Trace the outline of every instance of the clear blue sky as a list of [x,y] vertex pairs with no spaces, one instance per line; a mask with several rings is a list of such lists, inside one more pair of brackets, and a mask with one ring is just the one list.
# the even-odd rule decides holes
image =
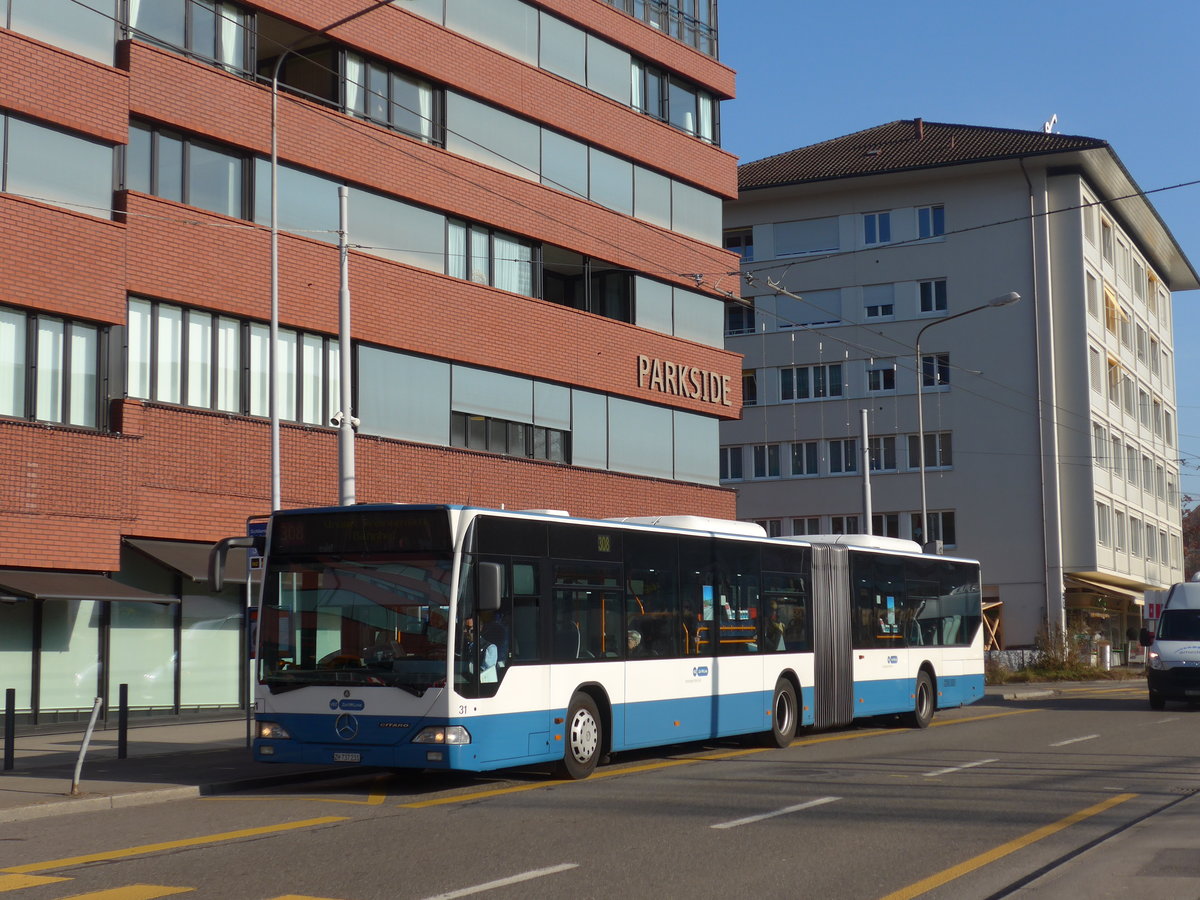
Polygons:
[[[1107,140],[1141,188],[1145,191],[1200,179],[1200,4],[1192,0],[1144,0],[1136,4],[1106,0],[1002,0],[990,3],[955,0],[915,0],[906,4],[873,0],[839,4],[784,0],[720,0],[721,61],[737,70],[737,99],[722,105],[722,145],[746,162],[902,118],[1037,130],[1056,113],[1058,132]],[[1182,490],[1197,501],[1200,493],[1200,291],[1175,294],[1175,345]],[[1194,267],[1200,270],[1200,185],[1153,194],[1150,198]]]

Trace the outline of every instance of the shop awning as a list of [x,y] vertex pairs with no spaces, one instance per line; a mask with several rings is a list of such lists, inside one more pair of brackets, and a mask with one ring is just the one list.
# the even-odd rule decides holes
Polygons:
[[[209,543],[135,538],[124,538],[127,545],[166,567],[197,583],[207,582],[209,554],[214,544]],[[233,549],[227,554],[225,581],[244,583],[247,579],[247,551],[243,549]]]
[[44,600],[96,600],[100,601],[174,603],[180,602],[178,598],[149,592],[119,583],[104,575],[42,571],[0,570],[0,595],[14,596],[18,598]]
[[1074,585],[1090,591],[1124,597],[1139,605],[1143,605],[1143,593],[1125,588],[1071,574],[1066,577],[1067,586]]

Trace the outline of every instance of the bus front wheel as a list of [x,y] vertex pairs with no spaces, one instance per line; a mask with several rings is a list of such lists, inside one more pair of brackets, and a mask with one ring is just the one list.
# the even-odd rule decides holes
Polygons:
[[935,708],[934,692],[932,680],[927,672],[919,671],[914,687],[914,707],[913,712],[903,715],[903,720],[906,725],[913,728],[922,729],[927,727],[933,719]]
[[780,678],[775,686],[771,712],[772,726],[769,732],[764,733],[764,742],[768,747],[786,748],[794,740],[798,725],[798,706],[795,688],[787,678]]
[[582,779],[587,777],[596,769],[602,750],[603,738],[600,717],[595,701],[588,694],[578,693],[572,697],[567,714],[564,755],[560,768],[561,774],[570,779]]

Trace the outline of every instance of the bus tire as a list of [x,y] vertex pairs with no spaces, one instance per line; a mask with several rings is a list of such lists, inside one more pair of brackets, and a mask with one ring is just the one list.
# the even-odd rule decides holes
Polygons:
[[564,754],[559,770],[564,777],[576,780],[586,778],[595,770],[603,751],[603,728],[596,702],[586,693],[577,693],[571,698],[566,721]]
[[1152,710],[1159,711],[1165,709],[1166,701],[1164,696],[1160,693],[1156,691],[1149,691],[1149,705]]
[[935,710],[935,700],[932,680],[927,672],[922,670],[918,674],[914,687],[914,710],[901,716],[904,724],[911,728],[924,729],[929,725],[933,718]]
[[796,689],[787,678],[779,678],[774,689],[771,714],[771,729],[763,734],[763,742],[767,747],[787,748],[794,739],[797,731],[799,716]]

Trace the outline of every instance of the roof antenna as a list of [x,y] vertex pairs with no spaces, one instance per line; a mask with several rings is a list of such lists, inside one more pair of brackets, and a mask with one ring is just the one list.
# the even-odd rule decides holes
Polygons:
[[1049,120],[1043,123],[1043,132],[1047,134],[1053,133],[1058,121],[1058,118],[1057,114],[1053,114]]

